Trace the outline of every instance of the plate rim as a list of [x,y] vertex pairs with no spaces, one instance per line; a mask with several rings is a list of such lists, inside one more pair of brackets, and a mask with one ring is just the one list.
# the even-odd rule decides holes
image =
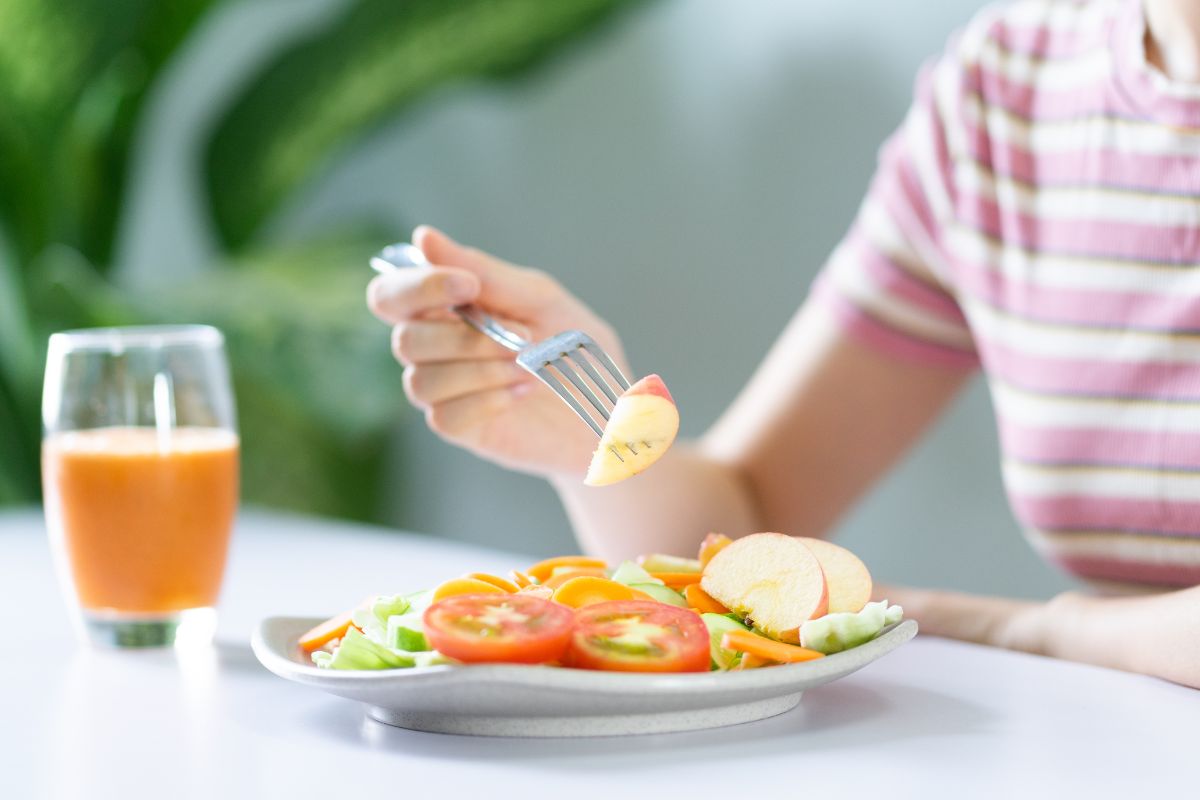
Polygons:
[[[709,689],[737,690],[796,684],[810,678],[818,681],[827,675],[844,676],[873,662],[912,639],[920,628],[915,620],[905,619],[886,627],[877,637],[862,645],[809,662],[745,671],[711,671],[700,673],[639,673],[585,670],[522,664],[443,665],[382,670],[330,670],[299,662],[273,645],[268,634],[272,627],[285,623],[306,629],[326,618],[277,615],[262,619],[253,632],[251,647],[258,661],[271,672],[287,680],[328,688],[338,686],[364,688],[374,685],[409,685],[471,679],[563,689],[609,692],[648,691],[688,694]],[[298,643],[291,641],[289,647],[296,648]]]

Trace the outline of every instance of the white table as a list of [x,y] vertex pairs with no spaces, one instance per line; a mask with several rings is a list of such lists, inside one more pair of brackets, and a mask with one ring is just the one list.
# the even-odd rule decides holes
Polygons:
[[585,740],[480,739],[410,732],[367,721],[356,704],[283,681],[259,667],[247,644],[257,619],[277,613],[318,615],[342,609],[373,591],[407,591],[470,568],[502,570],[531,559],[409,534],[259,512],[243,513],[236,535],[216,648],[186,659],[170,651],[94,651],[76,645],[56,586],[39,513],[0,512],[0,620],[6,633],[0,661],[0,797],[17,798],[172,798],[371,798],[431,800],[464,796],[479,798],[607,797],[613,800],[648,797],[754,798],[755,787],[785,798],[1200,797],[1200,693],[1138,676],[921,637],[859,673],[806,694],[798,709],[772,719],[728,729],[680,734]]

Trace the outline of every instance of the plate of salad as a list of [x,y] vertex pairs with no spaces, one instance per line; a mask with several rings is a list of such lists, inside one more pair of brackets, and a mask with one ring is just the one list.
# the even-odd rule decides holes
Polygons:
[[734,540],[710,533],[696,558],[651,554],[613,566],[582,555],[548,559],[505,576],[472,572],[420,591],[366,598],[358,607],[331,618],[270,617],[261,623],[252,641],[255,654],[267,669],[286,679],[366,704],[367,715],[384,723],[412,729],[458,734],[531,737],[621,735],[703,729],[762,719],[796,707],[804,691],[851,674],[913,638],[918,626],[887,600],[871,602],[871,574],[856,556],[831,542],[762,532]]

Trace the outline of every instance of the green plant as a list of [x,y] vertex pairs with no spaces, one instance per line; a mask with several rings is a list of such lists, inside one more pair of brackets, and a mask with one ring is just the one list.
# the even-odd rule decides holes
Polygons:
[[364,135],[450,82],[479,77],[508,78],[545,60],[634,0],[347,0],[323,26],[290,43],[248,77],[196,152],[214,229],[227,254],[197,279],[166,289],[132,291],[113,282],[115,251],[135,137],[150,95],[170,62],[220,2],[208,0],[0,0],[0,218],[0,504],[35,500],[38,490],[39,391],[45,336],[54,329],[161,321],[212,322],[226,332],[239,400],[246,498],[313,511],[369,518],[375,509],[389,426],[400,404],[397,371],[387,357],[386,342],[362,306],[365,259],[388,233],[318,231],[311,241],[283,245],[266,241],[262,231],[276,212]]

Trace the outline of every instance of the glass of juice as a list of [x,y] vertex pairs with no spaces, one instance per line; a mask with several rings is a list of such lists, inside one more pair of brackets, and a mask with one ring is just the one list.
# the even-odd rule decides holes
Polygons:
[[116,646],[157,646],[211,639],[216,624],[215,609],[238,498],[239,447],[233,399],[222,334],[209,326],[189,325],[91,329],[57,333],[50,336],[43,397],[43,488],[46,519],[60,574],[86,640]]

